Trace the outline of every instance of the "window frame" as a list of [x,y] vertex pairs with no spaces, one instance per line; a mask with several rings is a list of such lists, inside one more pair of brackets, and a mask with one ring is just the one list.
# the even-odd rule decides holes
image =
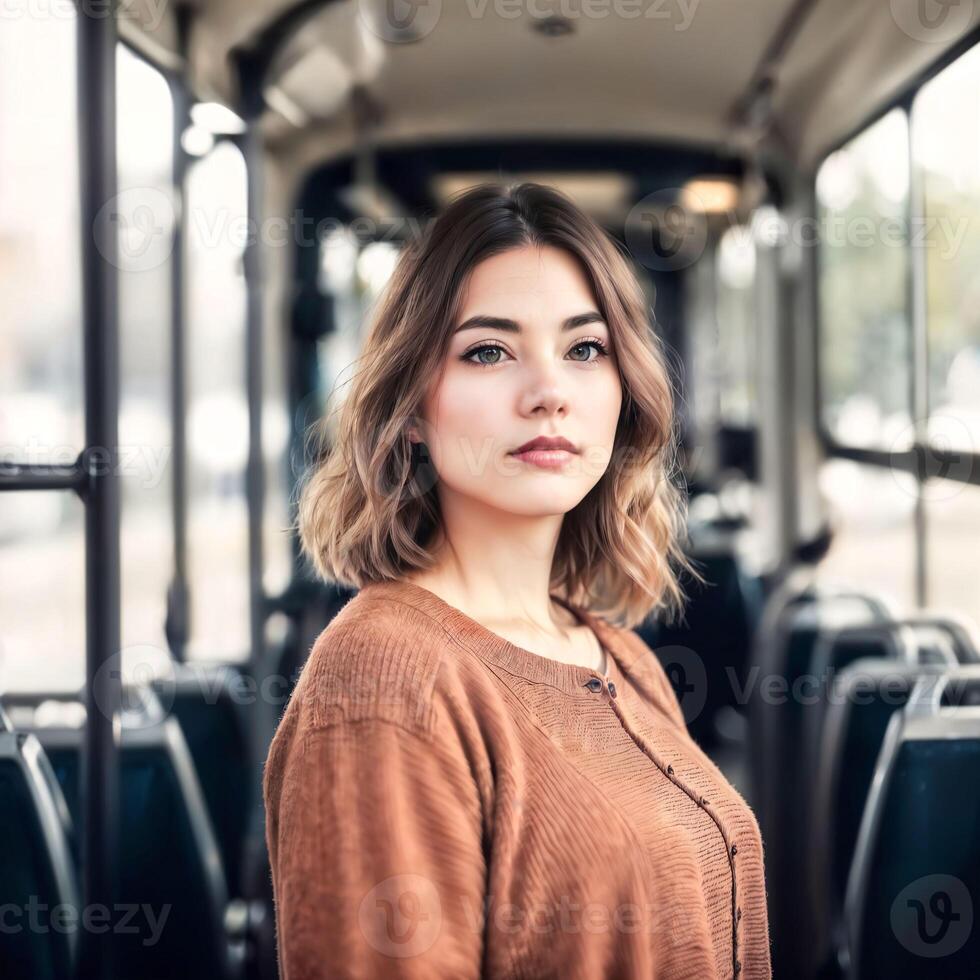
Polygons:
[[[924,493],[925,483],[932,478],[951,479],[962,484],[980,486],[980,453],[949,452],[929,444],[924,435],[930,416],[928,397],[929,346],[926,299],[926,257],[922,249],[907,247],[906,299],[910,332],[911,369],[910,376],[914,441],[910,449],[893,451],[881,448],[851,446],[838,441],[825,425],[822,345],[824,340],[820,294],[823,245],[821,241],[813,250],[808,269],[811,276],[810,310],[814,327],[812,332],[813,394],[812,407],[818,445],[826,458],[840,458],[875,466],[895,469],[911,474],[916,482],[915,530],[916,602],[921,608],[928,603],[927,532]],[[913,106],[921,89],[953,63],[980,45],[980,28],[975,28],[921,72],[895,96],[828,148],[814,163],[808,182],[810,209],[815,216],[818,208],[816,185],[817,174],[830,156],[864,133],[896,108],[904,112],[908,137],[906,149],[909,163],[909,190],[906,218],[909,228],[924,219],[924,199],[921,175],[917,171],[914,157]],[[965,457],[970,460],[969,472],[962,476],[949,477],[948,468],[962,462]]]

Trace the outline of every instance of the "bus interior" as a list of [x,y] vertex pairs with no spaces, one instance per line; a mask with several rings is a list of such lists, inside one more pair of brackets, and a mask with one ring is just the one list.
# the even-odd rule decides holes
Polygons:
[[669,359],[689,508],[686,549],[707,581],[689,583],[684,619],[636,627],[668,671],[692,736],[754,808],[765,846],[773,975],[778,980],[980,977],[980,305],[980,4],[969,0],[572,0],[10,0],[0,23],[0,500],[0,977],[265,980],[277,976],[274,910],[261,795],[262,767],[279,717],[315,639],[354,592],[313,576],[292,531],[298,487],[315,460],[309,434],[349,381],[368,316],[402,249],[458,190],[486,181],[538,181],[566,192],[629,253]]

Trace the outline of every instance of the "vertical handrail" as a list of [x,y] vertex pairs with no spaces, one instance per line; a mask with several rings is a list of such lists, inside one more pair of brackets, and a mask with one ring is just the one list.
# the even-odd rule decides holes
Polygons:
[[263,359],[263,321],[262,265],[261,258],[263,209],[262,190],[262,145],[260,125],[264,104],[261,93],[261,74],[252,72],[250,64],[243,60],[238,64],[246,131],[239,140],[246,167],[247,189],[247,225],[249,229],[243,260],[246,291],[246,392],[248,404],[249,444],[246,474],[246,488],[248,507],[248,541],[250,600],[250,662],[254,667],[263,661],[266,611],[263,578],[263,520],[265,487],[262,439]]
[[[113,909],[117,866],[118,774],[117,719],[121,685],[120,663],[120,477],[118,465],[119,351],[116,135],[116,95],[117,1],[113,0],[94,9],[78,4],[77,67],[85,415],[86,447],[83,453],[85,519],[86,629],[86,720],[83,755],[85,832],[82,844],[82,870],[84,910]],[[109,980],[114,974],[111,930],[89,929],[81,933],[79,977]]]
[[[186,435],[187,387],[186,339],[187,333],[186,301],[185,248],[188,220],[186,204],[186,179],[188,168],[188,156],[182,145],[182,135],[189,122],[190,100],[185,76],[167,75],[173,106],[172,180],[176,199],[170,271],[171,323],[171,376],[170,383],[172,439],[172,520],[174,551],[173,575],[167,594],[167,638],[172,656],[178,662],[184,662],[190,633],[190,597],[187,568],[187,443]],[[180,4],[175,11],[180,56],[186,58],[192,11],[188,5]]]

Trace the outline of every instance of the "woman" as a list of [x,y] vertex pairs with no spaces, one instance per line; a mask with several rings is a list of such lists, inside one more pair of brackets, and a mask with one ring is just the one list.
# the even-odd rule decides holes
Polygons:
[[285,978],[714,978],[771,976],[761,846],[757,823],[744,801],[688,735],[678,702],[655,655],[630,627],[653,611],[678,611],[683,501],[671,478],[674,421],[670,384],[630,265],[598,226],[553,189],[528,183],[510,189],[485,185],[460,195],[401,258],[372,324],[326,458],[303,487],[298,522],[304,551],[321,576],[360,588],[314,643],[270,749],[264,783],[281,974]]

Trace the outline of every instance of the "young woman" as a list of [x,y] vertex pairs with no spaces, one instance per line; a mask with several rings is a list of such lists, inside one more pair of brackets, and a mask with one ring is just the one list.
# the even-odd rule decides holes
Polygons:
[[269,751],[264,784],[281,975],[288,980],[336,978],[768,978],[770,961],[761,836],[749,807],[688,735],[678,701],[655,655],[631,628],[652,612],[675,613],[683,599],[677,576],[685,508],[673,480],[674,406],[665,364],[629,263],[595,223],[553,189],[529,183],[512,188],[481,186],[458,197],[403,255],[376,313],[325,458],[303,486],[298,523],[304,550],[321,576],[359,588],[314,644]]

